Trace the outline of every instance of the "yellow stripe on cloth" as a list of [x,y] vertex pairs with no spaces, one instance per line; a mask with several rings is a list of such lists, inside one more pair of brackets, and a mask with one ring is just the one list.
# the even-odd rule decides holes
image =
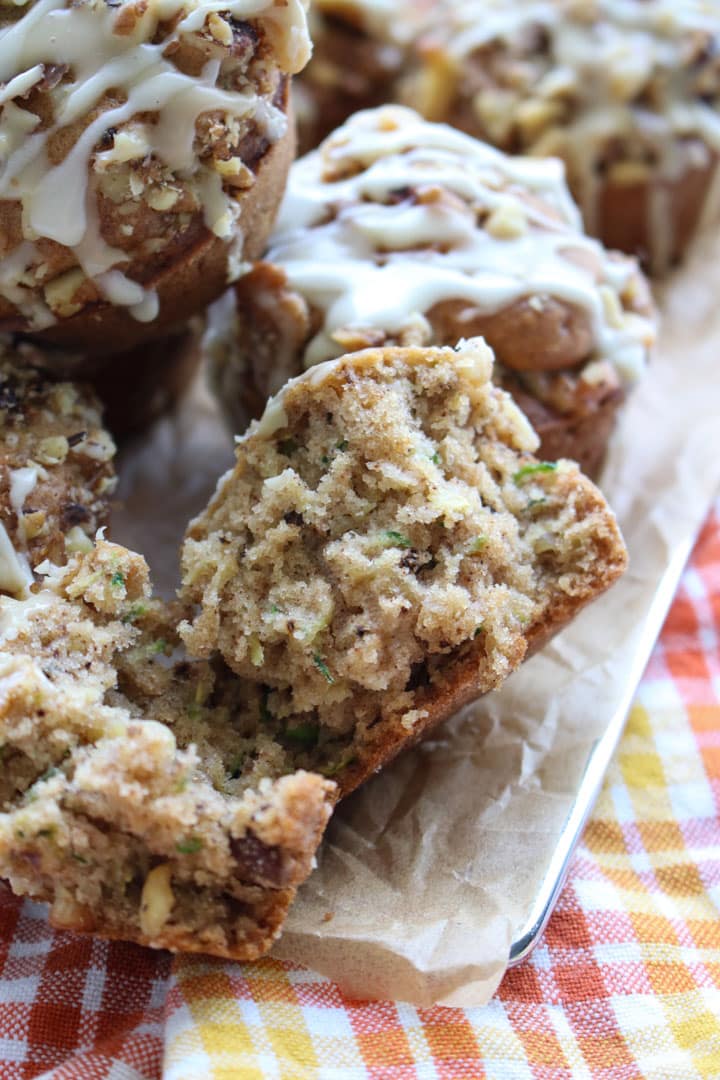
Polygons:
[[[334,1011],[326,1008],[313,1026],[315,1010],[310,1002],[315,981],[331,986],[317,977],[310,981],[286,964],[267,958],[251,964],[236,964],[180,956],[174,960],[171,996],[182,1002],[182,1008],[172,1013],[168,1021],[163,1077],[167,1080],[262,1080],[269,1075],[279,1080],[304,1080],[320,1076],[321,1060],[335,1060],[339,1069],[364,1069],[363,1057],[356,1044],[349,1019],[330,1015]],[[307,981],[311,991],[306,1002],[300,1002],[299,991]],[[323,1032],[322,1019],[330,1021]]]

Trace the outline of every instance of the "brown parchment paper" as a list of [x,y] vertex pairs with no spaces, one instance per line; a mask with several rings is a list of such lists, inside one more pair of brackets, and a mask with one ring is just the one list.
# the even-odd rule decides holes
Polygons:
[[[333,817],[313,875],[301,890],[275,954],[327,974],[352,996],[468,1006],[486,1003],[506,969],[511,941],[526,921],[575,797],[590,753],[626,695],[649,631],[659,632],[664,605],[653,604],[657,591],[696,533],[720,484],[720,234],[704,238],[688,265],[657,293],[664,319],[661,344],[648,376],[626,406],[601,483],[617,512],[630,549],[631,567],[622,581],[509,680],[503,690],[462,711],[430,741],[402,757],[343,804]],[[158,588],[170,593],[177,581],[177,548],[187,520],[201,508],[232,457],[232,446],[209,396],[200,384],[176,417],[158,424],[149,438],[126,449],[120,462],[124,505],[115,516],[113,537],[147,554]]]

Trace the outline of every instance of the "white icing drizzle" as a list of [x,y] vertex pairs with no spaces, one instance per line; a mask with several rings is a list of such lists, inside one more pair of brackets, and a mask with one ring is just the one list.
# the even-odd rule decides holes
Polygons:
[[[155,121],[143,126],[150,143],[131,157],[150,153],[185,182],[194,177],[208,226],[219,236],[231,236],[238,219],[238,203],[223,187],[221,177],[198,158],[194,142],[198,117],[217,110],[229,123],[234,118],[252,118],[271,142],[284,132],[284,114],[252,90],[231,93],[217,85],[220,60],[208,62],[199,76],[184,75],[172,62],[172,52],[189,34],[202,31],[208,18],[218,11],[240,21],[261,18],[276,63],[288,74],[302,67],[310,54],[303,0],[149,0],[128,34],[126,25],[131,3],[111,5],[95,0],[70,5],[64,0],[37,0],[18,21],[0,30],[0,189],[0,199],[21,201],[25,242],[9,254],[0,269],[0,292],[19,307],[36,329],[55,321],[49,307],[28,293],[33,267],[42,262],[35,241],[44,237],[70,248],[82,270],[112,304],[128,307],[141,322],[155,317],[158,299],[125,276],[120,268],[130,256],[106,243],[100,231],[92,166],[99,140],[109,128],[119,129],[141,113],[151,113]],[[13,104],[43,77],[44,66],[67,65],[66,79],[51,92],[56,112],[53,125],[37,132],[39,118]],[[110,89],[120,103],[100,113],[84,129],[61,162],[53,164],[48,153],[51,139],[59,130],[88,116]],[[158,29],[162,23],[177,20],[171,31]]]
[[43,68],[40,63],[34,67],[28,69],[6,83],[0,92],[0,106],[10,101],[17,97],[22,97],[32,89],[43,77]]
[[[420,71],[425,63],[441,72],[425,85],[417,76],[407,82],[403,96],[411,105],[429,84],[430,99],[420,106],[429,115],[441,115],[444,109],[433,111],[432,100],[447,96],[450,79],[454,77],[478,118],[480,130],[504,146],[504,135],[515,122],[522,129],[524,151],[538,155],[557,154],[565,159],[590,232],[598,230],[598,197],[604,182],[597,167],[607,149],[622,139],[639,179],[644,173],[658,185],[679,179],[688,168],[708,165],[711,151],[720,154],[720,79],[711,73],[714,53],[720,45],[720,5],[714,0],[463,0],[440,6],[432,31],[433,48],[419,50]],[[672,216],[666,212],[664,193],[657,192],[648,208],[650,235],[657,249],[650,253],[653,270],[665,271],[673,251]],[[503,67],[500,60],[494,68],[483,54],[473,74],[472,54],[497,43],[507,50],[507,65],[516,75],[494,83],[492,74]],[[713,41],[706,60],[712,86],[700,88],[698,80],[703,67],[694,50],[705,34]],[[541,29],[545,44],[528,54],[526,44]],[[695,138],[708,148],[697,161],[698,144],[683,142]],[[476,76],[485,64],[490,74],[486,80]]]
[[[29,626],[28,620],[36,612],[52,607],[56,600],[56,596],[48,590],[26,595],[23,599],[16,599],[6,596],[0,596],[0,645],[18,638]],[[0,533],[0,549],[2,546],[2,539]],[[3,588],[1,577],[0,588]]]
[[[464,55],[498,37],[514,37],[518,31],[531,22],[539,23],[561,33],[566,32],[570,41],[574,40],[585,59],[593,55],[590,39],[603,47],[603,59],[609,55],[622,56],[631,64],[646,64],[651,54],[678,59],[680,55],[678,38],[689,31],[718,31],[718,8],[716,0],[459,0],[443,8],[440,14],[446,20],[452,15],[454,26],[463,28],[461,33],[453,30],[453,55]],[[599,28],[602,33],[600,38],[587,39],[583,33],[583,27]],[[635,32],[649,36],[632,41],[627,35]],[[593,67],[601,68],[602,59],[594,52]],[[632,56],[639,44],[640,56]]]
[[21,515],[26,500],[35,488],[37,482],[39,471],[37,467],[27,466],[10,471],[10,504],[17,515]]
[[[552,297],[586,311],[596,344],[589,362],[610,361],[626,386],[641,374],[654,336],[653,321],[623,309],[620,297],[638,272],[633,259],[611,258],[599,243],[582,234],[579,215],[565,185],[559,161],[510,157],[445,125],[432,124],[402,107],[386,107],[357,114],[324,143],[322,148],[295,163],[266,260],[283,268],[291,287],[323,314],[323,324],[306,349],[304,362],[307,367],[346,351],[333,334],[342,329],[380,329],[392,336],[413,325],[441,301],[465,300],[486,314],[501,311],[519,299]],[[410,202],[403,194],[408,189],[441,190],[444,198]],[[568,252],[584,255],[587,267],[569,259]]]
[[29,588],[34,582],[32,571],[26,557],[15,549],[5,527],[0,522],[0,591],[16,595],[23,596],[27,594]]

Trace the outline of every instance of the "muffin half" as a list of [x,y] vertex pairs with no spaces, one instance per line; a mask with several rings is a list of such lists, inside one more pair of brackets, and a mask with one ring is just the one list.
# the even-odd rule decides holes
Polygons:
[[[598,489],[571,462],[544,462],[532,456],[538,439],[508,395],[491,384],[492,353],[477,339],[457,349],[387,348],[360,352],[317,366],[287,385],[238,443],[236,467],[225,476],[207,510],[190,525],[183,551],[183,599],[196,607],[194,618],[179,628],[190,655],[219,659],[259,691],[255,729],[269,745],[263,759],[274,769],[306,768],[334,777],[345,795],[402,748],[468,701],[496,687],[528,656],[618,578],[626,564],[626,552],[614,518]],[[257,754],[250,753],[239,762],[240,775],[258,768]]]
[[[53,925],[172,949],[251,959],[264,953],[278,934],[298,884],[307,876],[334,799],[335,786],[325,778],[304,773],[258,777],[257,783],[230,778],[219,767],[226,746],[236,756],[244,716],[253,706],[253,689],[204,663],[171,665],[169,658],[177,646],[177,608],[152,599],[144,558],[92,535],[105,518],[114,481],[112,440],[103,427],[94,397],[71,383],[48,383],[15,353],[0,365],[0,872],[16,893],[49,903]],[[214,710],[211,739],[202,705],[212,689],[222,700]]]
[[[50,921],[57,927],[186,952],[205,952],[237,959],[253,959],[265,952],[277,937],[299,882],[306,878],[331,808],[335,785],[322,777],[300,772],[229,793],[216,786],[212,761],[188,741],[180,745],[171,726],[154,719],[118,688],[119,670],[125,663],[139,681],[143,669],[158,665],[155,681],[173,677],[160,663],[169,643],[159,636],[166,614],[150,600],[146,566],[142,557],[100,540],[89,553],[73,557],[64,569],[46,567],[43,584],[22,601],[0,596],[0,743],[4,760],[0,785],[0,873],[17,893],[50,904]],[[187,717],[195,699],[185,700]]]

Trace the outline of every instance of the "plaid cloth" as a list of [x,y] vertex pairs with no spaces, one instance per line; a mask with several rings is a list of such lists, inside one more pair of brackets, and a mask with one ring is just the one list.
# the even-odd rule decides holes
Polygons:
[[489,1077],[498,1080],[596,1080],[716,1080],[720,1073],[720,503],[702,535],[644,679],[623,740],[557,908],[540,945],[529,960],[506,976],[492,1002],[483,1009],[418,1008],[396,1003],[359,1003],[344,999],[333,984],[311,972],[272,960],[244,966],[159,955],[128,945],[95,941],[49,930],[42,907],[16,900],[0,885],[0,1079],[46,1076],[49,1080],[252,1080],[270,1077],[280,1080],[424,1080]]

